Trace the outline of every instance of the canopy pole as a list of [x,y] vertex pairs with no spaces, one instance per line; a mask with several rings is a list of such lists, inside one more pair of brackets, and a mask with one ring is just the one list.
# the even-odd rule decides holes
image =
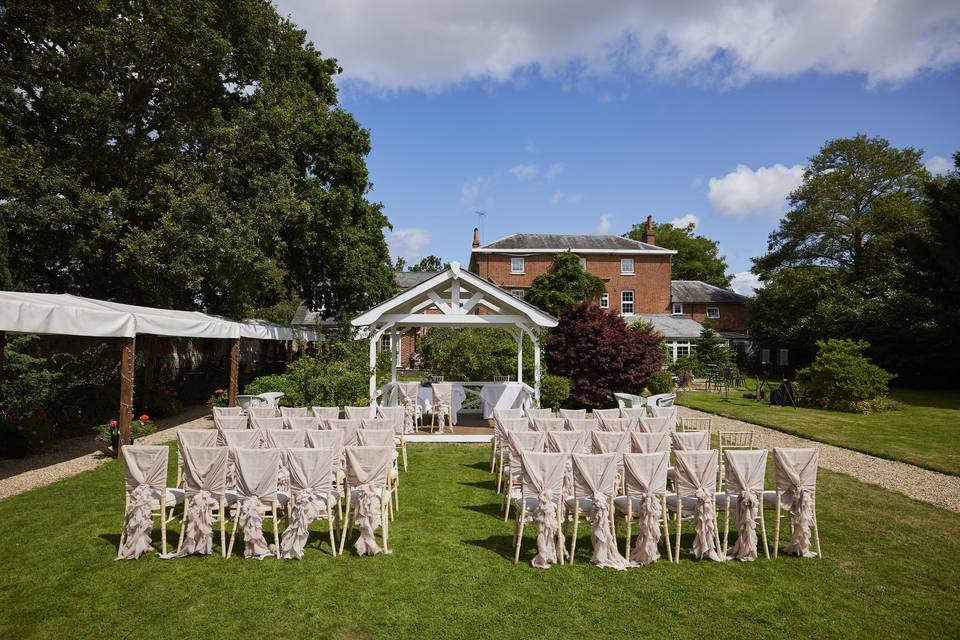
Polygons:
[[238,380],[240,353],[240,338],[235,338],[231,340],[230,364],[228,406],[233,407],[237,405]]
[[522,384],[523,380],[523,333],[519,328],[516,332],[517,346],[517,382]]
[[156,382],[157,350],[157,339],[155,335],[146,335],[145,364],[142,395],[143,406],[145,410],[152,410],[153,395]]
[[391,330],[391,381],[395,384],[397,381],[397,363],[399,351],[400,350],[397,330],[395,328]]
[[119,437],[116,455],[119,456],[121,447],[130,443],[131,420],[133,409],[134,375],[135,349],[135,336],[122,338],[120,368],[121,381],[119,411]]
[[533,331],[534,359],[534,375],[535,379],[534,396],[535,406],[540,409],[541,375],[541,350],[539,338],[539,331]]
[[377,374],[376,370],[377,360],[376,343],[381,333],[371,329],[369,345],[369,404],[372,408],[376,403],[376,382]]

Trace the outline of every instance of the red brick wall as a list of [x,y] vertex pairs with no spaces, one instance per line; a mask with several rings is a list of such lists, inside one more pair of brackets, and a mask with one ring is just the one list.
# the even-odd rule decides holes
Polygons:
[[[669,313],[671,266],[670,256],[658,256],[642,254],[586,254],[587,270],[605,281],[610,300],[610,308],[619,313],[621,304],[621,291],[634,290],[635,313]],[[479,253],[471,257],[471,269],[480,276],[507,290],[514,289],[528,289],[535,277],[551,269],[554,263],[554,254],[535,254],[525,256],[525,274],[510,274],[511,255]],[[620,260],[624,257],[634,257],[635,275],[620,275]]]
[[[737,303],[683,303],[683,312],[690,315],[694,320],[717,331],[724,331],[746,333],[747,315],[746,305]],[[718,320],[707,319],[706,312],[707,306],[718,307],[720,311],[720,316]]]

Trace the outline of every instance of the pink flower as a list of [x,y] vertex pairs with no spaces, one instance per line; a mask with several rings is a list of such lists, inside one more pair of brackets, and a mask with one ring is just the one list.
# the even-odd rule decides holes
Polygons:
[[113,419],[109,421],[110,426],[117,426],[118,422],[116,419]]
[[220,395],[224,393],[224,389],[220,388],[219,388],[214,391],[215,395]]
[[149,421],[150,417],[146,414],[144,414],[140,416],[139,420],[142,422],[144,422]]

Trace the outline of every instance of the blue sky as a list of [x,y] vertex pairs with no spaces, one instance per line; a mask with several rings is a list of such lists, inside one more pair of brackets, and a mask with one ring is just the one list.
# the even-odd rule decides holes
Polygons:
[[[486,242],[515,232],[622,233],[652,214],[657,221],[696,220],[698,232],[719,241],[741,291],[750,286],[750,258],[765,252],[766,239],[785,209],[785,195],[798,183],[804,163],[827,139],[863,133],[885,137],[895,145],[921,147],[931,168],[938,171],[960,146],[960,123],[955,113],[960,100],[960,12],[950,3],[891,3],[887,9],[851,1],[861,12],[838,15],[816,2],[801,15],[789,13],[795,3],[755,2],[745,15],[736,3],[713,15],[632,4],[599,15],[586,4],[571,3],[582,15],[553,20],[550,6],[534,2],[519,12],[512,3],[490,2],[486,11],[423,1],[404,13],[383,15],[393,4],[289,1],[278,3],[326,54],[339,58],[346,72],[340,80],[342,102],[372,134],[373,151],[368,161],[374,189],[370,197],[381,202],[395,230],[387,236],[393,252],[413,261],[429,253],[466,262],[477,210],[485,211],[481,237]],[[660,22],[650,27],[651,11]]]

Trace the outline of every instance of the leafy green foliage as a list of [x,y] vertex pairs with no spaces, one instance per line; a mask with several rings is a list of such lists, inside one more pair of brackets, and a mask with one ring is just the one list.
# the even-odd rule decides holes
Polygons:
[[864,341],[830,339],[825,341],[818,341],[819,353],[811,365],[797,372],[797,379],[801,386],[803,402],[827,408],[846,410],[857,409],[855,403],[886,395],[892,375],[868,360],[862,353],[870,346]]
[[542,375],[541,383],[540,398],[540,406],[543,408],[549,408],[555,411],[565,406],[570,394],[570,386],[569,382],[566,378],[559,376],[550,374]]
[[[672,259],[672,280],[699,280],[723,288],[729,288],[731,276],[727,274],[728,265],[725,260],[719,253],[719,242],[695,233],[695,225],[690,223],[687,227],[678,228],[669,223],[660,223],[655,225],[656,245],[679,252]],[[645,224],[635,224],[625,236],[638,241],[642,241]]]
[[420,260],[418,263],[410,267],[408,271],[415,272],[424,272],[441,271],[447,268],[449,264],[444,262],[438,257],[434,255],[428,255]]
[[603,280],[580,267],[579,256],[571,252],[564,252],[556,255],[553,269],[537,276],[533,281],[524,298],[527,302],[555,316],[559,316],[564,307],[587,300],[598,299],[606,290]]
[[670,393],[674,392],[674,387],[671,372],[664,370],[653,372],[647,382],[646,387],[651,395]]
[[[448,380],[493,380],[495,376],[515,376],[517,368],[517,344],[515,338],[502,329],[482,328],[453,329],[439,327],[430,329],[421,340],[418,347],[427,367],[434,373],[443,376]],[[529,338],[524,336],[523,364],[524,378],[528,382],[533,380],[533,345]]]
[[366,200],[370,185],[364,157],[370,152],[370,134],[338,105],[334,77],[339,71],[335,60],[322,57],[291,22],[280,17],[271,4],[260,0],[174,2],[139,0],[128,3],[80,3],[68,8],[52,3],[7,3],[0,12],[0,215],[7,245],[17,247],[0,266],[0,281],[8,265],[15,285],[29,290],[65,292],[163,307],[199,308],[236,317],[293,298],[303,298],[335,317],[369,306],[394,291],[383,227],[389,224],[379,205]]

